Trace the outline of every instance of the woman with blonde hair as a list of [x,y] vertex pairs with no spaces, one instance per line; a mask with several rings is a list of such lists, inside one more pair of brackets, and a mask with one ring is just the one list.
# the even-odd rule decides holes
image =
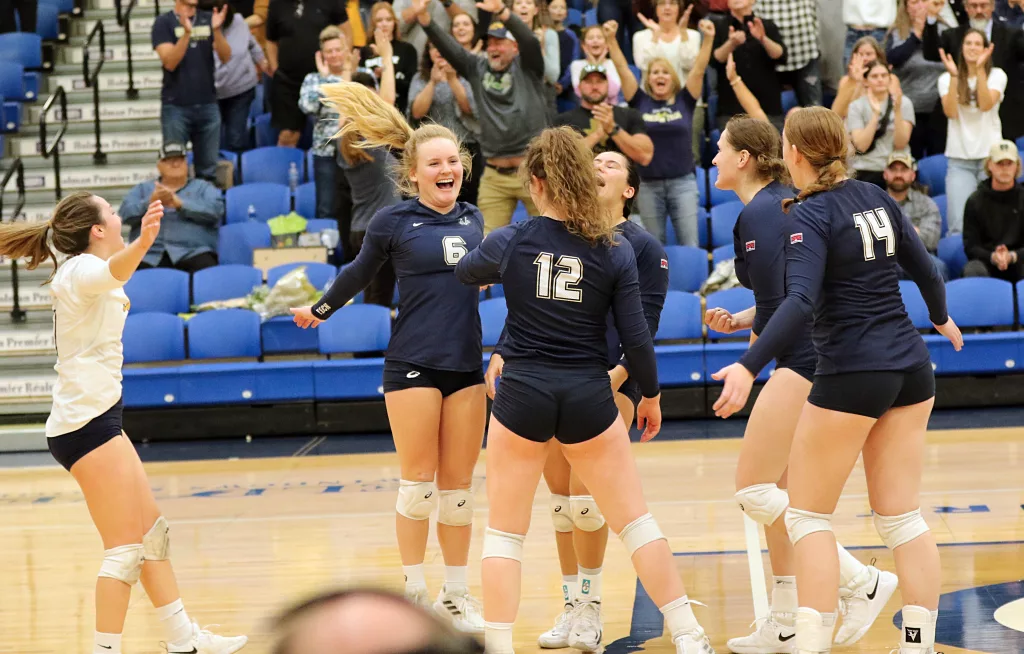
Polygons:
[[[395,104],[401,113],[406,113],[409,87],[418,67],[418,53],[415,47],[401,40],[398,30],[398,18],[391,3],[381,0],[371,6],[369,31],[373,32],[382,31],[390,42],[395,72],[396,97]],[[374,42],[360,48],[360,66],[373,72],[379,81],[383,71],[381,53]]]
[[463,632],[483,632],[483,621],[477,600],[469,593],[467,566],[474,511],[473,472],[482,444],[486,411],[482,369],[481,327],[478,313],[479,289],[462,286],[453,274],[457,262],[483,240],[483,218],[474,206],[456,201],[470,165],[469,155],[449,128],[430,123],[413,130],[396,108],[367,87],[353,82],[322,86],[325,102],[350,120],[341,128],[341,149],[372,151],[389,149],[398,153],[396,171],[399,187],[410,199],[379,210],[368,223],[360,252],[353,263],[345,267],[317,305],[291,309],[296,323],[303,328],[318,326],[362,290],[385,264],[393,267],[400,293],[398,312],[385,358],[383,390],[401,473],[396,510],[396,528],[408,598],[424,606],[429,604],[423,566],[431,515],[437,507],[437,536],[446,565],[445,582],[433,608]]
[[772,358],[781,355],[801,336],[803,325],[812,320],[817,363],[810,392],[797,423],[788,465],[789,507],[784,514],[787,532],[795,548],[798,604],[794,650],[802,654],[831,652],[841,567],[830,521],[848,476],[862,454],[875,527],[884,543],[893,551],[904,603],[900,654],[932,654],[941,582],[938,549],[919,508],[927,424],[934,401],[934,379],[928,349],[907,314],[899,289],[900,268],[907,271],[919,285],[936,329],[960,349],[963,337],[946,310],[944,283],[911,223],[887,192],[871,184],[849,179],[846,164],[848,140],[842,119],[829,109],[804,107],[788,118],[783,137],[784,159],[799,195],[782,201],[782,208],[793,213],[787,230],[786,297],[741,360],[712,375],[726,385],[713,407],[719,417],[727,417],[745,406],[755,377]]
[[638,427],[646,429],[641,440],[651,440],[661,428],[660,396],[653,342],[641,304],[635,258],[630,243],[617,236],[611,216],[601,205],[592,153],[572,127],[546,129],[529,144],[520,173],[542,215],[495,231],[456,266],[456,277],[474,291],[479,284],[502,283],[509,310],[502,353],[505,360],[501,382],[496,391],[488,433],[487,487],[490,512],[482,553],[486,650],[495,654],[513,653],[512,629],[521,596],[521,560],[536,489],[551,447],[559,447],[600,508],[610,528],[619,534],[649,595],[663,611],[677,654],[709,654],[713,651],[691,608],[665,537],[648,511],[624,422],[620,418],[609,381],[607,332],[609,311],[613,317],[629,367],[643,394],[637,407]]
[[59,201],[49,222],[0,225],[0,255],[28,259],[29,271],[51,259],[56,268],[49,280],[53,306],[57,377],[51,412],[45,425],[50,454],[76,479],[105,549],[96,587],[96,612],[93,654],[121,654],[122,633],[133,586],[140,580],[166,631],[166,649],[169,654],[230,654],[243,648],[248,638],[216,636],[190,620],[184,608],[170,560],[169,524],[157,505],[144,468],[135,449],[122,428],[122,335],[130,303],[122,287],[131,278],[159,233],[164,210],[160,201],[151,202],[141,221],[139,237],[127,247],[122,238],[122,220],[104,198],[78,190]]

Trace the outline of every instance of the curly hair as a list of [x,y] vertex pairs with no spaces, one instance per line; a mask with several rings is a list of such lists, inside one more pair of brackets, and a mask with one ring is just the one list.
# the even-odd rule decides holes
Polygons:
[[797,110],[786,120],[784,134],[790,145],[796,149],[818,173],[817,180],[800,191],[796,199],[783,200],[783,209],[787,212],[795,202],[802,201],[817,193],[831,190],[848,177],[847,159],[849,150],[848,137],[843,119],[832,110],[822,107],[810,107]]

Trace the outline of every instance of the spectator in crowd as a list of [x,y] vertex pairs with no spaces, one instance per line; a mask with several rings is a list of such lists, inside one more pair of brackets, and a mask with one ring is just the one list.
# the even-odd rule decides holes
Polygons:
[[894,153],[909,154],[909,142],[914,126],[915,116],[913,104],[898,88],[890,93],[890,70],[884,63],[876,61],[867,71],[867,92],[850,105],[846,123],[855,152],[851,163],[858,179],[876,184],[882,188],[886,186],[883,173],[890,155]]
[[569,28],[565,24],[568,14],[568,8],[565,0],[553,0],[548,6],[548,11],[552,24],[552,28],[558,36],[559,44],[559,79],[555,86],[556,96],[556,107],[558,112],[565,112],[577,105],[578,101],[568,82],[571,78],[570,69],[571,63],[582,56],[582,50],[580,46],[579,27],[575,26]]
[[[395,106],[404,114],[408,104],[409,87],[418,66],[418,53],[413,46],[402,41],[396,34],[397,16],[390,2],[378,1],[371,7],[371,32],[381,31],[391,42],[395,70],[396,98]],[[379,80],[382,73],[381,57],[375,44],[369,44],[360,49],[361,67],[370,70]]]
[[142,219],[151,203],[158,200],[163,203],[164,211],[160,233],[139,267],[169,267],[191,273],[217,264],[218,230],[224,219],[225,206],[221,191],[207,181],[200,179],[189,179],[185,144],[180,142],[165,142],[160,151],[157,166],[158,178],[141,183],[132,188],[124,199],[118,212],[124,224],[131,228],[131,240],[138,238]]
[[307,117],[298,106],[301,84],[306,75],[316,71],[315,55],[319,48],[319,34],[329,25],[337,25],[341,30],[347,43],[352,43],[352,35],[344,5],[334,0],[272,0],[266,22],[266,53],[273,81],[270,87],[271,125],[279,131],[278,146],[296,147],[307,123]]
[[210,181],[215,181],[220,139],[220,114],[216,95],[214,50],[223,62],[231,59],[231,48],[221,30],[227,13],[226,6],[212,12],[197,10],[197,5],[184,0],[177,0],[172,10],[155,18],[151,33],[152,45],[161,61],[163,69],[163,79],[161,93],[161,129],[164,142],[192,143],[197,176]]
[[541,46],[532,31],[499,0],[483,0],[479,8],[492,14],[496,21],[489,23],[487,34],[487,58],[481,58],[469,52],[441,27],[433,23],[427,10],[428,0],[413,0],[420,23],[445,60],[471,84],[481,126],[480,144],[486,163],[480,182],[478,202],[488,232],[510,223],[517,201],[522,201],[532,215],[537,213],[529,194],[517,178],[518,166],[523,160],[527,143],[550,123],[549,103],[544,86],[544,61]]
[[730,55],[725,68],[727,81],[728,81],[742,108],[744,113],[755,119],[770,122],[757,100],[746,86],[742,79],[736,71],[736,67],[733,57]]
[[[474,0],[441,0],[429,4],[428,8],[432,21],[438,24],[443,30],[450,30],[455,27],[456,19],[460,16],[465,16],[472,29],[464,35],[471,35],[476,41],[476,20],[478,13]],[[398,30],[401,40],[415,48],[419,56],[424,55],[427,42],[426,33],[420,25],[412,8],[412,0],[395,0],[393,6],[398,18]],[[458,36],[456,38],[462,42]]]
[[[679,242],[684,245],[699,246],[697,218],[698,190],[695,175],[695,163],[691,147],[693,116],[702,92],[704,74],[710,60],[715,34],[715,23],[703,19],[699,24],[702,37],[701,48],[683,86],[677,75],[677,68],[666,59],[656,58],[649,62],[642,90],[633,75],[627,75],[628,64],[616,41],[610,37],[612,59],[621,72],[624,83],[623,91],[633,111],[638,112],[653,145],[653,157],[640,162],[639,173],[643,183],[637,202],[637,208],[646,229],[664,244],[666,215],[671,219]],[[613,22],[605,25],[611,36],[617,27]]]
[[835,0],[818,0],[818,9],[817,13],[819,25],[818,44],[820,56],[819,67],[821,73],[823,89],[823,96],[830,94],[834,97],[838,90],[840,81],[846,69],[844,58],[846,26],[843,22],[842,12],[836,10]]
[[[688,28],[690,18],[694,5],[690,4],[684,11],[682,7],[682,0],[656,0],[654,8],[656,20],[652,20],[639,13],[638,18],[647,28],[633,34],[633,56],[635,65],[642,71],[647,69],[652,59],[661,58],[668,60],[676,69],[679,79],[685,79],[693,67],[701,45],[701,36],[699,31]],[[606,40],[611,48],[610,39],[606,33]]]
[[944,112],[948,119],[946,154],[948,160],[946,179],[948,232],[962,233],[964,206],[968,198],[985,175],[985,160],[992,145],[1001,140],[1002,131],[999,109],[1007,84],[1007,77],[1003,70],[992,65],[993,48],[981,30],[970,28],[965,32],[957,61],[943,51],[943,61],[947,71],[940,76],[937,84]]
[[[610,21],[614,21],[620,28],[614,37],[619,44],[629,63],[634,63],[634,55],[629,37],[630,34],[636,34],[645,28],[644,24],[640,22],[639,15],[643,13],[634,0],[597,0],[597,17],[598,25],[603,25]],[[647,15],[648,19],[653,16]]]
[[937,81],[945,68],[941,63],[926,60],[923,53],[923,32],[928,18],[929,0],[899,0],[896,20],[887,37],[886,46],[886,56],[900,82],[901,87],[914,106],[915,114],[915,128],[911,136],[910,146],[913,156],[918,158],[944,152],[947,127],[938,92]]
[[[478,54],[482,55],[484,44],[484,39],[477,33],[477,24],[474,18],[469,14],[463,11],[458,11],[451,19],[451,24],[450,33],[459,44],[465,49],[473,54]],[[434,4],[430,4],[429,7],[434,7]]]
[[792,85],[801,106],[821,106],[823,97],[819,61],[820,54],[818,44],[819,25],[818,20],[818,0],[757,0],[757,8],[759,15],[772,21],[778,26],[782,41],[786,45],[787,51],[785,62],[778,65],[777,69],[781,83]]
[[248,120],[251,106],[255,96],[255,89],[259,82],[258,71],[267,71],[264,53],[242,16],[225,0],[213,0],[212,5],[226,10],[223,32],[231,51],[231,59],[223,61],[216,52],[215,85],[221,120],[224,130],[224,144],[226,150],[238,153],[251,149]]
[[[905,152],[897,152],[889,156],[884,174],[886,188],[889,194],[902,209],[903,214],[912,225],[924,244],[944,280],[949,280],[948,266],[936,254],[942,228],[941,214],[937,205],[916,183],[916,166],[913,157]],[[904,278],[910,278],[904,274]]]
[[844,61],[849,62],[856,45],[863,37],[870,36],[878,43],[884,43],[887,32],[894,22],[896,17],[896,2],[892,0],[842,0],[843,6],[842,14],[844,22],[847,26],[845,44]]
[[322,94],[320,90],[321,85],[351,80],[355,67],[355,57],[348,47],[340,30],[333,25],[325,28],[319,36],[320,49],[315,56],[317,71],[309,74],[304,78],[300,91],[299,106],[304,113],[314,118],[313,147],[313,172],[316,194],[316,217],[320,218],[334,215],[333,200],[337,167],[336,158],[337,154],[336,145],[332,138],[339,130],[339,115],[321,102]]
[[434,45],[428,43],[427,50],[422,58],[419,71],[413,78],[410,88],[410,99],[409,116],[413,124],[426,120],[445,126],[455,134],[472,155],[472,171],[466,171],[458,200],[476,205],[480,176],[484,168],[484,162],[478,141],[479,123],[476,117],[477,110],[472,88],[468,80],[459,76],[454,69],[440,54]]
[[963,242],[968,261],[963,272],[964,277],[989,276],[1015,282],[1024,277],[1024,186],[1015,183],[1021,172],[1021,163],[1016,146],[1013,141],[1003,140],[992,145],[986,164],[988,177],[969,198],[965,206]]
[[[775,127],[781,132],[783,127],[780,79],[775,67],[787,62],[787,51],[778,28],[773,21],[753,15],[753,0],[728,0],[730,13],[723,18],[716,20],[714,55],[716,70],[723,74],[728,57],[732,53],[737,70]],[[729,118],[741,111],[741,107],[730,86],[719,84],[718,93],[717,127],[723,130]]]
[[1024,0],[996,0],[995,13],[996,17],[1009,26],[1017,30],[1024,28]]
[[[845,119],[847,115],[850,103],[860,98],[866,91],[866,77],[868,69],[874,62],[879,61],[887,63],[886,57],[879,42],[870,36],[863,37],[855,44],[847,66],[847,72],[840,81],[838,91],[831,108],[835,112]],[[893,78],[893,83],[898,85],[898,78]]]
[[584,27],[582,47],[583,58],[572,62],[569,68],[568,75],[563,77],[563,86],[570,85],[576,98],[580,97],[579,85],[581,72],[586,65],[600,65],[605,67],[608,76],[609,90],[609,96],[615,105],[621,102],[621,90],[622,84],[620,76],[611,63],[609,57],[609,37],[600,24]]
[[[16,32],[20,23],[20,32],[32,33],[36,32],[37,14],[37,6],[38,0],[5,0],[0,7],[0,33]],[[17,22],[15,17],[17,11]]]
[[560,43],[557,33],[551,28],[545,0],[512,0],[511,5],[513,13],[532,29],[542,48],[544,63],[544,82],[546,94],[552,111],[556,111],[556,96],[558,95],[560,71]]

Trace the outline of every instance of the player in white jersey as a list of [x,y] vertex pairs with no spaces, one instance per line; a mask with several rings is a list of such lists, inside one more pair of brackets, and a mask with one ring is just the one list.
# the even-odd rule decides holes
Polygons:
[[53,395],[53,405],[46,427],[49,448],[55,459],[71,473],[80,486],[105,550],[96,587],[96,627],[93,654],[121,654],[121,636],[133,585],[140,579],[167,632],[167,654],[230,654],[244,647],[247,637],[218,637],[190,621],[181,601],[174,573],[169,560],[169,525],[158,509],[144,469],[131,442],[122,430],[122,334],[130,304],[123,288],[157,237],[164,210],[159,200],[151,203],[142,221],[139,239],[126,246],[123,240],[121,219],[104,199],[80,190],[61,200],[48,222],[0,225],[0,254],[16,258],[28,258],[30,271],[51,258],[57,268],[51,277],[58,376]]

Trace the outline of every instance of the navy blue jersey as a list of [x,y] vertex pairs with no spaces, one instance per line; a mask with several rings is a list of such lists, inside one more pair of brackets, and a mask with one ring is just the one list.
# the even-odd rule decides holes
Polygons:
[[397,277],[400,297],[398,312],[387,351],[386,358],[442,370],[469,371],[480,369],[482,360],[482,334],[478,311],[479,289],[460,284],[453,272],[460,259],[480,244],[483,238],[483,217],[474,205],[459,202],[448,215],[439,214],[414,198],[379,210],[370,220],[361,249],[353,263],[345,267],[317,305],[313,306],[313,315],[324,320],[369,284],[379,269],[390,259]]
[[502,282],[508,310],[502,354],[507,361],[523,359],[573,366],[607,369],[608,351],[606,337],[608,312],[612,311],[625,353],[645,397],[653,397],[659,393],[653,344],[641,303],[635,256],[627,239],[618,238],[616,245],[592,245],[582,238],[569,232],[563,222],[542,216],[493,231],[477,249],[464,256],[456,268],[456,275],[464,284],[474,285]]
[[[652,341],[656,336],[669,284],[669,275],[667,255],[661,242],[640,226],[627,220],[616,226],[617,231],[630,243],[635,255],[642,307]],[[609,352],[608,367],[613,367],[621,362],[623,352],[619,335],[614,323],[615,315],[609,312],[607,323],[607,341]]]
[[832,191],[815,194],[792,209],[787,248],[787,297],[751,348],[739,360],[754,375],[798,336],[802,324],[814,315],[813,339],[818,357],[816,373],[821,375],[863,371],[911,371],[929,362],[929,352],[906,312],[898,285],[901,265],[917,283],[929,308],[931,320],[940,325],[947,321],[944,284],[919,237],[898,206],[885,191],[872,184],[849,179]]
[[[758,192],[742,210],[734,227],[735,272],[740,283],[753,291],[756,309],[753,325],[753,333],[759,336],[786,296],[786,245],[789,240],[791,216],[784,213],[781,204],[783,199],[795,197],[791,190],[778,182],[772,182]],[[814,369],[816,359],[811,333],[812,322],[808,319],[789,348],[778,356],[781,366]]]

